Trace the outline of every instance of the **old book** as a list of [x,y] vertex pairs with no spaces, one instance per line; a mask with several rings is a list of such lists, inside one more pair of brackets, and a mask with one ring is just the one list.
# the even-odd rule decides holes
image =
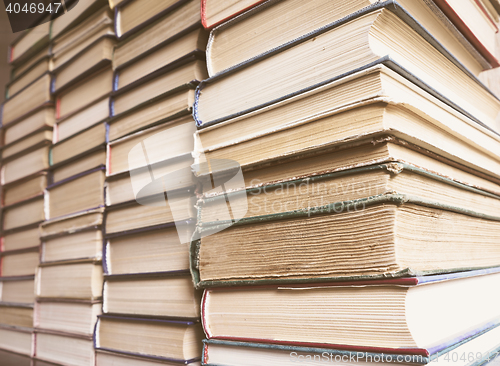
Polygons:
[[[235,159],[242,167],[282,157],[335,145],[335,141],[345,141],[384,130],[388,133],[403,133],[406,140],[425,145],[425,148],[475,169],[487,171],[493,176],[497,170],[498,159],[493,151],[500,151],[498,135],[461,114],[385,66],[378,65],[305,92],[283,101],[272,104],[253,113],[232,119],[220,125],[216,124],[205,130],[200,130],[200,141],[203,148],[196,151],[205,151],[207,159]],[[379,127],[375,121],[380,118]],[[380,107],[380,113],[374,112]],[[491,144],[487,149],[484,144]]]
[[51,22],[46,22],[33,28],[27,30],[10,45],[9,50],[9,62],[15,64],[22,63],[45,47],[46,47],[49,41]]
[[28,329],[16,329],[5,327],[0,327],[0,344],[2,345],[2,349],[24,355],[31,356],[32,352],[33,336],[32,331]]
[[64,301],[50,300],[48,301],[42,300],[35,303],[35,314],[33,326],[37,329],[43,329],[58,332],[70,333],[78,335],[87,336],[92,335],[97,316],[101,314],[101,309],[102,305],[100,302],[84,301]]
[[71,214],[91,210],[100,207],[104,205],[104,199],[103,195],[104,189],[104,180],[105,174],[103,168],[97,168],[69,178],[65,180],[53,184],[47,188],[47,213],[47,219],[51,219],[64,216]]
[[[235,18],[212,31],[207,48],[208,71],[211,76],[271,50],[315,30],[371,5],[377,1],[371,0],[360,0],[347,2],[335,1],[301,2],[297,0],[289,2],[283,2],[271,0],[255,8],[243,16]],[[439,42],[469,70],[476,76],[483,70],[492,67],[478,53],[462,34],[457,30],[436,5],[432,1],[418,0],[397,0],[396,7],[407,12],[412,16]]]
[[194,100],[194,92],[193,87],[189,84],[179,91],[173,94],[168,93],[143,103],[121,114],[115,116],[110,119],[108,123],[108,140],[112,141],[145,128],[150,127],[191,114]]
[[33,327],[33,307],[31,306],[0,303],[0,324],[7,326],[14,327],[29,328]]
[[47,299],[62,299],[85,300],[99,300],[102,296],[102,288],[103,284],[102,271],[102,266],[100,262],[71,262],[54,265],[43,265],[38,267],[37,271],[35,289],[35,295],[40,298]]
[[[194,199],[192,190],[181,190],[171,194],[168,199],[162,194],[163,198],[154,197],[141,200],[142,205],[134,201],[114,206],[108,206],[106,216],[106,221],[105,230],[106,234],[112,234],[129,231],[142,228],[153,227],[171,222],[172,226],[174,221],[181,223],[194,217]],[[144,204],[152,203],[148,206]]]
[[235,0],[203,0],[201,3],[201,18],[204,28],[212,28],[240,14],[258,4],[262,3],[265,0],[245,0],[241,1]]
[[500,66],[497,56],[496,33],[498,33],[498,27],[494,19],[491,18],[486,10],[480,2],[472,1],[466,1],[456,2],[445,0],[435,0],[436,3],[446,15],[456,26],[494,67]]
[[[115,140],[108,145],[108,158],[107,175],[109,176],[135,169],[140,168],[163,161],[188,154],[193,150],[194,143],[193,134],[197,129],[191,116],[182,118],[154,127],[141,131],[129,136]],[[142,145],[145,146],[139,152],[138,147]],[[147,157],[145,161],[145,153]]]
[[153,0],[146,0],[142,1],[132,0],[133,1],[121,2],[116,6],[115,15],[115,22],[118,26],[116,27],[117,35],[118,37],[122,37],[135,31],[146,25],[147,23],[155,20],[179,6],[182,2],[175,0],[167,0],[160,2]]
[[84,152],[81,157],[77,157],[74,159],[64,162],[60,164],[51,166],[52,178],[54,183],[61,181],[81,173],[97,168],[106,167],[106,151],[105,146],[99,146],[91,151]]
[[104,36],[114,36],[112,13],[107,5],[97,11],[75,27],[64,33],[53,42],[52,48],[54,68],[57,69],[89,46],[94,42]]
[[84,79],[83,80],[70,89],[66,90],[56,97],[56,117],[58,120],[66,117],[89,106],[94,102],[100,100],[110,93],[112,89],[113,72],[110,68],[106,68]]
[[120,90],[111,95],[110,108],[112,115],[120,114],[151,99],[164,95],[171,94],[188,86],[196,86],[207,77],[206,70],[206,65],[204,61],[198,60],[194,56],[182,62],[176,62],[161,69],[151,75],[145,77],[129,85],[129,87]]
[[103,239],[101,230],[90,227],[76,232],[49,237],[44,237],[42,241],[40,256],[40,263],[48,263],[66,261],[86,260],[90,259],[95,260],[102,260],[102,255]]
[[200,5],[198,1],[183,1],[179,2],[179,6],[174,8],[159,19],[153,22],[139,32],[131,34],[122,41],[117,44],[114,51],[113,64],[114,68],[118,68],[126,63],[130,62],[134,59],[158,47],[161,47],[161,44],[170,42],[172,38],[178,36],[181,31],[187,32],[191,29],[197,26],[200,21]]
[[58,92],[65,88],[70,87],[76,82],[86,76],[96,71],[109,66],[111,62],[113,49],[115,42],[114,36],[109,35],[105,35],[92,43],[76,55],[69,61],[54,71],[55,75],[53,86],[54,92]]
[[35,301],[34,287],[34,276],[28,276],[9,278],[0,278],[1,284],[1,293],[0,300],[5,303],[31,304]]
[[45,219],[44,206],[44,199],[42,194],[29,199],[3,208],[2,217],[2,221],[3,225],[2,228],[4,231],[16,229],[40,223]]
[[27,116],[31,111],[40,106],[51,101],[50,89],[51,85],[51,78],[50,74],[46,73],[14,96],[15,97],[9,99],[3,104],[2,115],[2,123],[7,124],[12,122],[19,118]]
[[21,181],[18,181],[13,184],[2,187],[2,205],[8,206],[28,199],[42,194],[47,185],[47,174],[43,172],[39,174]]
[[6,145],[2,147],[2,158],[4,159],[22,155],[28,151],[35,149],[39,147],[48,145],[52,143],[53,133],[51,127],[42,127],[42,128],[31,133],[25,136],[21,139],[13,143]]
[[23,118],[19,119],[13,123],[9,124],[3,126],[3,144],[6,145],[14,142],[35,131],[44,127],[51,127],[54,125],[55,117],[53,105],[49,105],[45,107],[39,108]]
[[103,97],[78,111],[65,117],[58,119],[56,124],[54,126],[54,141],[56,142],[67,138],[81,131],[107,119],[109,115],[109,95],[104,95]]
[[[499,100],[437,43],[422,29],[420,25],[406,15],[393,12],[380,3],[366,9],[295,40],[291,43],[260,58],[260,62],[250,62],[240,66],[237,72],[228,72],[206,80],[197,95],[195,115],[200,125],[226,119],[230,117],[249,112],[319,84],[353,71],[378,63],[390,63],[391,67],[404,70],[406,77],[417,79],[434,90],[434,94],[446,99],[456,106],[492,129],[500,130],[495,120],[500,110]],[[412,55],[419,54],[420,58],[409,57],[409,48]],[[344,47],[336,46],[345,43]],[[259,93],[251,93],[259,89]]]
[[104,123],[97,123],[97,124],[78,132],[72,136],[63,140],[60,140],[51,147],[50,160],[51,165],[55,165],[76,157],[82,156],[87,152],[92,150],[106,143],[106,127]]
[[181,273],[157,273],[150,276],[106,276],[103,287],[103,314],[138,316],[150,316],[156,318],[166,318],[197,319],[200,315],[199,305],[200,295],[192,286],[191,276],[187,272]]
[[34,356],[38,359],[55,363],[60,364],[79,366],[94,366],[94,355],[93,342],[91,337],[83,336],[77,336],[70,334],[62,334],[57,332],[53,332],[38,329],[36,332],[36,341],[35,345]]
[[67,33],[69,30],[88,18],[88,17],[99,9],[107,5],[107,0],[79,0],[78,5],[73,9],[63,16],[61,16],[54,20],[51,25],[51,39],[57,42],[57,38],[62,35]]
[[38,225],[37,225],[29,229],[25,229],[20,231],[15,231],[8,233],[4,234],[1,240],[1,251],[7,251],[18,250],[35,247],[40,245],[40,240],[39,235]]
[[103,208],[98,208],[96,209],[73,214],[60,218],[44,221],[40,226],[40,236],[43,238],[51,236],[71,233],[86,228],[92,227],[96,228],[102,225],[103,219]]
[[103,315],[98,318],[95,332],[96,350],[113,351],[132,355],[153,357],[159,360],[180,362],[187,364],[199,360],[201,353],[201,343],[202,331],[199,323],[167,320],[118,317]]
[[[500,310],[492,304],[495,294],[490,291],[491,286],[497,286],[500,276],[497,268],[487,271],[462,272],[448,276],[435,276],[373,281],[356,281],[309,285],[292,285],[209,290],[205,291],[202,304],[202,323],[208,338],[235,341],[253,341],[297,346],[326,347],[351,351],[399,354],[403,352],[428,357],[444,351],[452,344],[464,342],[474,334],[479,334],[498,325]],[[463,293],[486,298],[480,302],[463,300]]]
[[[240,220],[234,225],[224,221],[202,224],[201,239],[192,243],[193,272],[198,281],[226,284],[241,281],[256,281],[305,280],[336,277],[365,276],[400,276],[406,273],[452,272],[472,267],[478,268],[496,266],[500,264],[500,252],[490,244],[498,240],[500,217],[485,215],[432,201],[404,195],[388,193],[363,199],[282,213]],[[245,237],[245,246],[233,246],[237,237]],[[482,232],[481,238],[470,235],[473,226]],[[214,229],[220,232],[210,235]],[[307,259],[312,257],[316,259],[312,262]]]
[[[179,364],[175,362],[167,362],[156,359],[152,357],[151,358],[136,356],[113,352],[104,351],[96,350],[96,366],[112,366],[118,364],[122,366],[161,366],[159,365],[168,366],[175,366]],[[191,366],[200,366],[200,361],[195,361],[188,364]]]
[[16,79],[40,62],[41,59],[46,59],[50,60],[51,52],[50,54],[50,49],[49,45],[42,48],[33,55],[28,58],[22,62],[18,64],[13,65],[10,76],[12,80]]
[[[498,358],[500,327],[496,326],[485,332],[468,338],[466,342],[451,345],[438,353],[430,355],[373,353],[368,349],[362,352],[347,351],[339,349],[306,347],[302,346],[285,346],[273,344],[257,343],[247,343],[230,341],[204,340],[203,365],[209,366],[222,365],[236,366],[265,365],[281,366],[288,365],[292,362],[312,362],[317,364],[326,363],[333,365],[343,365],[347,362],[368,365],[374,365],[378,363],[411,364],[409,365],[440,363],[448,363],[454,356],[456,360],[453,364],[459,366],[479,366],[490,360],[494,364]],[[465,356],[460,360],[460,355],[469,355],[473,356],[468,360]]]
[[9,98],[13,96],[22,90],[45,73],[52,71],[53,67],[53,63],[48,55],[44,55],[43,57],[38,60],[32,65],[28,68],[10,81],[6,86],[6,93]]
[[[108,176],[105,183],[106,203],[108,206],[131,201],[141,197],[163,194],[167,191],[173,191],[196,186],[196,180],[190,168],[194,161],[190,153],[177,156],[176,157],[130,170]],[[165,185],[157,184],[160,180],[165,182]],[[153,184],[153,179],[157,182]],[[154,157],[154,153],[150,154]],[[138,159],[134,159],[136,163]]]
[[[175,227],[173,226],[162,226],[148,231],[140,231],[133,233],[108,237],[104,248],[104,256],[103,260],[104,272],[107,275],[118,275],[163,272],[174,272],[185,271],[189,269],[189,247],[187,241],[183,243]],[[190,238],[194,229],[193,223],[184,226],[185,232],[184,237]]]
[[39,261],[39,247],[34,248],[24,249],[19,251],[5,252],[0,252],[0,277],[14,277],[35,275],[34,274]]
[[114,89],[118,90],[130,84],[155,71],[189,55],[196,54],[203,55],[206,47],[208,35],[204,29],[200,27],[189,33],[164,44],[150,53],[134,60],[133,62],[128,63],[116,71]]
[[1,172],[1,182],[3,186],[7,184],[32,175],[48,168],[49,166],[49,147],[46,146],[30,152],[24,155],[8,161],[4,161]]

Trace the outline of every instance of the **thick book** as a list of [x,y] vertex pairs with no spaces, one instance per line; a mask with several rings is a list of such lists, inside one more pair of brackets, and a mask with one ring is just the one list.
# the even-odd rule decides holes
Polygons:
[[275,366],[282,366],[297,363],[312,362],[319,365],[325,363],[333,365],[357,364],[374,365],[380,363],[387,363],[413,365],[438,364],[445,364],[452,363],[457,366],[480,366],[490,362],[493,366],[500,359],[500,345],[498,340],[500,336],[500,327],[497,326],[480,333],[472,335],[465,341],[454,344],[442,351],[430,356],[426,356],[414,354],[391,354],[375,353],[367,350],[360,352],[347,351],[336,349],[293,346],[273,344],[210,340],[204,340],[204,349],[202,361],[202,365],[207,366],[225,365],[232,366],[270,365]]
[[[444,98],[490,128],[500,130],[495,120],[500,110],[500,101],[471,73],[466,69],[407,13],[399,7],[397,11],[385,3],[380,3],[341,19],[236,67],[206,80],[198,86],[194,115],[200,126],[221,121],[250,112],[279,101],[347,73],[365,68],[369,65],[384,63],[404,71],[405,77],[417,80],[442,99]],[[413,57],[417,52],[421,57]],[[365,29],[360,33],[359,28]]]
[[26,200],[43,194],[45,188],[46,188],[48,180],[46,172],[41,172],[33,176],[26,178],[9,185],[4,185],[2,188],[2,198],[1,202],[2,206],[7,206],[24,201]]
[[212,28],[230,19],[263,2],[265,0],[246,0],[242,1],[234,0],[201,0],[201,20],[204,27],[208,29]]
[[14,303],[26,305],[32,305],[35,299],[34,290],[34,275],[28,276],[22,276],[18,277],[4,278],[0,277],[0,282],[3,286],[0,286],[0,298],[1,302],[6,303]]
[[1,154],[3,159],[12,158],[23,155],[28,152],[34,149],[48,145],[52,143],[53,136],[53,132],[52,127],[47,126],[43,126],[41,129],[36,130],[13,143],[7,144],[1,147]]
[[9,62],[16,65],[24,62],[48,45],[51,32],[51,22],[46,22],[35,27],[25,31],[10,45],[8,58]]
[[206,159],[234,159],[244,168],[303,153],[327,148],[360,137],[382,133],[399,135],[404,139],[471,168],[495,175],[499,170],[496,151],[500,151],[498,133],[473,121],[384,65],[376,65],[355,73],[342,77],[267,106],[252,113],[233,118],[223,123],[211,125],[199,131],[201,146],[195,149],[197,154],[204,152]]
[[55,116],[53,103],[48,103],[34,110],[29,114],[15,120],[10,123],[3,125],[3,145],[11,144],[36,131],[45,127],[50,128],[54,125]]
[[132,34],[117,44],[114,51],[113,64],[115,69],[139,57],[147,54],[176,38],[188,33],[198,27],[200,22],[199,2],[194,0],[189,1],[181,0],[179,6],[172,9],[156,21],[149,21],[147,26]]
[[107,314],[144,317],[174,319],[189,319],[195,321],[200,317],[199,305],[202,294],[194,289],[189,270],[172,272],[159,272],[144,274],[105,275],[103,289],[103,313]]
[[177,362],[183,364],[190,364],[199,360],[201,355],[201,347],[202,331],[199,322],[181,321],[140,318],[122,317],[107,315],[103,315],[98,318],[94,336],[96,350],[114,352],[132,356],[140,356],[170,362]]
[[104,181],[105,175],[104,168],[97,168],[82,173],[51,185],[46,188],[46,208],[45,212],[47,219],[52,219],[69,215],[81,212],[86,212],[104,206]]
[[[377,2],[373,0],[359,0],[346,3],[341,1],[323,1],[305,2],[297,0],[289,1],[269,0],[214,29],[211,33],[207,47],[207,61],[210,77],[214,75],[283,45],[291,42],[295,39],[367,7]],[[492,68],[488,63],[453,25],[437,6],[430,0],[400,0],[396,2],[386,2],[387,6],[404,9],[418,22],[447,50],[470,71],[477,76],[482,70]]]
[[46,216],[44,210],[44,199],[43,194],[35,196],[23,201],[15,203],[11,205],[3,207],[2,214],[2,230],[5,231],[19,230],[33,226],[45,220]]
[[45,73],[52,71],[53,67],[53,64],[49,55],[44,54],[43,56],[31,65],[24,70],[20,70],[15,73],[11,74],[12,76],[11,80],[6,86],[6,97],[10,98],[22,90]]
[[32,355],[32,347],[34,347],[34,336],[30,328],[17,329],[9,327],[0,326],[0,345],[1,349],[23,355],[30,356]]
[[35,359],[59,364],[85,366],[93,366],[95,363],[95,353],[93,347],[93,343],[92,336],[76,335],[75,334],[36,329],[35,332],[36,341],[34,345],[34,352],[33,356]]
[[446,0],[435,0],[436,3],[446,15],[464,35],[488,61],[494,67],[500,66],[497,55],[496,35],[499,29],[497,23],[488,13],[481,1],[465,1],[457,2]]
[[52,183],[56,183],[71,177],[93,169],[101,168],[106,166],[106,145],[98,145],[98,146],[82,153],[83,154],[78,155],[71,159],[64,161],[59,164],[53,164],[50,168]]
[[13,278],[34,275],[39,261],[39,246],[35,247],[18,250],[0,252],[0,277],[7,278]]
[[33,327],[33,305],[0,302],[0,325],[16,328],[29,328]]
[[98,301],[71,300],[57,299],[43,300],[45,299],[38,299],[34,306],[34,316],[33,327],[36,329],[42,329],[55,332],[68,333],[86,337],[92,336],[97,317],[101,312],[102,303]]
[[[497,287],[500,280],[499,267],[488,270],[463,272],[449,275],[365,281],[350,281],[326,284],[321,284],[244,287],[206,290],[202,301],[202,323],[208,339],[279,344],[283,345],[328,348],[357,352],[370,352],[396,354],[412,354],[430,357],[500,324],[500,309],[494,305],[496,296],[490,289]],[[483,301],[470,301],[464,298],[464,294],[471,298],[481,297]]]
[[98,208],[96,209],[87,211],[69,215],[64,217],[44,221],[40,226],[40,236],[42,239],[48,237],[67,234],[91,227],[94,228],[99,228],[103,222],[103,208]]
[[15,231],[8,233],[4,233],[2,238],[0,240],[0,251],[5,251],[25,249],[34,247],[40,245],[40,240],[39,236],[38,225],[33,225],[33,227],[19,231]]
[[41,171],[46,170],[49,166],[49,146],[45,146],[29,152],[21,156],[13,158],[9,160],[4,160],[1,169],[1,183],[4,185],[18,181],[37,174]]

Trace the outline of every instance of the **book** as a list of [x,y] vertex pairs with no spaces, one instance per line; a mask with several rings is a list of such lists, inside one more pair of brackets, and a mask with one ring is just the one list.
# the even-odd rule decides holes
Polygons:
[[10,63],[17,64],[22,63],[48,45],[49,41],[51,23],[46,22],[35,27],[22,32],[21,36],[16,39],[9,47],[9,54],[8,58]]
[[34,358],[55,363],[76,366],[93,366],[95,353],[94,354],[92,337],[78,336],[71,334],[62,334],[57,332],[53,332],[38,329],[36,332],[36,340],[34,354]]
[[2,129],[3,131],[3,145],[7,145],[17,141],[33,132],[46,127],[52,127],[55,121],[53,104],[49,104],[35,110],[30,114],[14,121],[8,124],[4,124]]
[[[498,129],[495,119],[498,114],[500,103],[472,74],[455,62],[453,57],[442,48],[416,23],[403,13],[397,14],[386,8],[381,3],[371,7],[333,23],[294,41],[259,58],[260,62],[252,61],[229,72],[220,74],[200,84],[195,103],[195,117],[199,125],[220,121],[249,112],[278,101],[332,78],[379,63],[388,62],[398,64],[400,69],[404,69],[406,78],[412,75],[440,95],[492,129]],[[426,55],[421,58],[410,57],[406,52],[409,48],[413,49],[412,54]],[[408,35],[396,41],[396,34],[401,35],[402,29]],[[332,46],[345,42],[346,49]],[[362,33],[367,36],[361,38],[360,27],[364,29]],[[251,90],[260,90],[252,95]],[[317,70],[317,64],[321,64],[321,68]],[[357,33],[360,37],[352,37]],[[218,105],[215,111],[213,105]]]
[[1,180],[2,186],[30,176],[48,168],[49,146],[44,146],[19,157],[4,161],[1,172]]
[[184,273],[161,272],[153,273],[149,276],[119,275],[106,275],[103,287],[103,314],[137,316],[145,316],[159,318],[197,319],[200,315],[199,306],[201,295],[194,290],[189,272],[185,271]]
[[110,68],[106,68],[101,70],[81,81],[69,89],[65,90],[56,96],[56,116],[57,122],[61,119],[73,114],[89,106],[93,103],[103,98],[111,92],[113,73]]
[[33,307],[20,304],[8,304],[0,303],[0,322],[3,326],[7,326],[16,328],[31,328],[33,325]]
[[34,275],[36,266],[38,265],[39,259],[39,247],[24,249],[18,251],[0,252],[0,277],[17,277]]
[[159,18],[182,4],[182,1],[174,0],[168,0],[160,2],[153,0],[140,1],[134,0],[133,1],[121,2],[117,4],[115,2],[115,20],[117,37],[121,38],[135,32],[149,23]]
[[[363,352],[354,352],[335,349],[277,345],[272,344],[209,340],[204,340],[204,350],[202,364],[207,366],[224,364],[232,366],[236,365],[247,366],[256,364],[263,365],[288,365],[292,362],[312,362],[312,364],[319,364],[327,362],[333,365],[342,365],[346,362],[353,363],[373,364],[391,362],[398,364],[447,364],[454,358],[453,365],[464,365],[478,366],[488,362],[488,364],[495,364],[495,360],[498,360],[498,335],[500,331],[499,326],[485,332],[470,337],[467,341],[454,345],[433,356],[425,356],[413,354],[386,354],[367,351]],[[460,356],[469,354],[473,356],[469,359]]]
[[47,187],[47,209],[46,211],[47,219],[51,219],[61,217],[79,212],[84,212],[104,206],[103,187],[105,174],[103,168],[97,168],[55,183]]
[[[432,356],[444,351],[454,344],[466,341],[470,337],[497,326],[500,314],[492,302],[494,295],[488,289],[495,285],[499,280],[498,267],[492,270],[465,272],[446,276],[442,275],[401,279],[383,279],[379,281],[358,281],[327,284],[293,285],[276,287],[251,287],[232,289],[211,289],[205,291],[202,306],[202,323],[208,338],[232,341],[251,341],[296,346],[307,346],[321,348],[331,348],[356,352],[367,352]],[[481,302],[463,300],[464,293],[474,296],[481,296],[486,300]]]
[[464,35],[494,67],[500,66],[500,64],[496,56],[497,50],[495,35],[498,31],[498,27],[495,21],[491,18],[486,10],[480,2],[470,1],[465,1],[458,3],[445,0],[436,0],[436,3],[446,15]]
[[58,140],[51,148],[50,153],[50,164],[53,165],[59,164],[73,158],[85,155],[87,151],[92,151],[106,143],[106,127],[104,123],[98,123],[94,125],[82,130],[71,136],[65,139]]
[[201,353],[201,345],[200,341],[202,332],[200,323],[181,321],[118,317],[107,315],[103,315],[98,318],[95,330],[95,350],[111,351],[133,356],[141,356],[166,361],[188,364],[199,361]]
[[1,294],[0,299],[2,303],[10,303],[23,304],[28,305],[33,304],[35,298],[34,291],[34,275],[26,276],[8,278],[4,278],[0,277],[1,285]]
[[44,206],[44,199],[42,194],[29,199],[3,208],[2,217],[2,229],[5,231],[18,229],[40,223],[45,219]]
[[47,299],[97,300],[102,299],[102,267],[100,262],[86,261],[88,262],[69,262],[53,265],[40,265],[37,269],[35,289],[35,294],[38,298]]
[[203,26],[208,29],[212,28],[226,21],[263,2],[265,0],[246,0],[242,1],[232,0],[228,1],[212,0],[201,0],[201,18]]
[[81,157],[77,156],[73,159],[67,160],[59,164],[52,165],[50,168],[52,175],[52,182],[56,183],[71,177],[96,168],[102,168],[106,166],[106,151],[104,146],[100,145],[90,151],[84,152]]
[[44,125],[41,129],[34,131],[23,138],[13,143],[5,145],[1,148],[2,158],[4,159],[22,155],[31,149],[31,150],[37,147],[44,146],[51,144],[53,136],[52,128]]
[[[252,113],[233,118],[224,123],[203,125],[211,128],[199,130],[201,148],[196,147],[197,152],[205,152],[207,159],[234,159],[243,167],[303,152],[334,146],[335,142],[345,142],[361,135],[375,134],[383,130],[391,135],[396,131],[403,132],[405,140],[412,141],[418,145],[425,144],[425,148],[452,160],[459,158],[461,164],[469,166],[476,170],[486,169],[490,175],[497,171],[495,154],[491,155],[493,151],[498,151],[496,133],[478,124],[410,82],[400,75],[385,66],[378,65],[324,84],[267,106]],[[478,155],[478,150],[463,154],[468,145],[485,146],[489,141],[492,145],[480,155],[490,160],[489,169]],[[393,110],[399,116],[392,119],[389,110]],[[380,119],[380,127],[375,127],[374,118]],[[384,111],[376,117],[374,111],[379,108]],[[410,120],[414,121],[410,130],[406,128]],[[255,149],[255,144],[259,144],[259,150]],[[372,89],[372,81],[376,86]],[[434,142],[429,140],[435,136]]]
[[154,50],[164,44],[171,42],[173,39],[191,31],[199,26],[200,18],[199,1],[185,1],[183,0],[179,2],[179,6],[174,8],[163,16],[137,32],[132,33],[115,46],[113,61],[113,67],[118,68],[127,63],[131,62],[138,57]]
[[32,352],[32,345],[34,341],[32,331],[28,329],[15,329],[7,327],[0,326],[0,344],[2,345],[2,349],[8,351],[23,355],[31,356]]
[[34,81],[14,96],[6,101],[4,102],[2,110],[2,123],[7,124],[13,122],[19,118],[26,117],[37,108],[47,103],[51,102],[50,88],[51,82],[51,75],[47,73]]
[[[265,53],[304,35],[371,5],[376,1],[362,1],[338,2],[334,1],[306,2],[295,1],[285,2],[271,0],[263,3],[244,14],[234,18],[212,31],[207,47],[207,64],[210,77],[214,75]],[[492,68],[488,63],[453,25],[437,6],[431,1],[416,1],[400,0],[396,2],[386,2],[387,6],[402,9],[408,13],[463,65],[477,77],[482,70]]]
[[115,67],[114,90],[118,90],[144,77],[153,72],[169,65],[175,62],[179,62],[188,57],[194,55],[203,56],[207,41],[208,35],[200,26],[198,28],[179,38],[175,38],[170,42],[163,44],[159,47],[154,49],[154,52],[149,53],[126,64],[119,68]]
[[85,212],[74,213],[63,217],[44,221],[40,226],[40,236],[42,239],[46,237],[70,233],[90,227],[94,227],[96,228],[102,225],[103,219],[103,208],[96,208],[98,209],[89,210]]
[[40,300],[35,303],[35,315],[33,325],[36,329],[43,329],[56,332],[67,333],[83,336],[88,336],[92,335],[97,316],[101,314],[102,303],[93,301],[74,301],[54,300],[50,300]]
[[60,234],[49,237],[44,237],[42,241],[40,255],[40,263],[50,263],[66,261],[91,260],[102,260],[102,232],[100,228],[95,229],[91,227],[68,234]]
[[97,100],[86,106],[64,117],[58,119],[56,124],[54,126],[54,142],[57,143],[58,141],[66,139],[83,130],[99,123],[103,123],[108,117],[110,112],[109,109],[109,94],[106,94]]
[[47,185],[47,172],[43,172],[14,183],[10,185],[4,185],[2,191],[2,206],[8,206],[43,194],[43,192]]
[[65,88],[70,87],[77,81],[94,72],[110,65],[112,57],[113,48],[115,43],[114,35],[104,35],[86,47],[65,64],[54,70],[55,76],[53,85],[53,90],[56,94]]
[[[187,241],[183,242],[175,227],[164,225],[150,230],[139,230],[135,233],[125,233],[122,235],[112,235],[107,237],[104,248],[103,265],[105,275],[116,275],[139,274],[161,272],[184,272],[189,270],[189,248]],[[184,225],[185,232],[184,237],[190,238],[194,229],[194,223]]]
[[6,86],[6,94],[8,98],[13,96],[22,90],[45,73],[52,71],[53,65],[49,56],[44,53],[43,56],[32,64],[25,70],[13,70],[17,72],[12,74],[11,80]]
[[52,58],[55,69],[59,68],[89,46],[102,37],[107,36],[114,36],[112,13],[107,5],[98,10],[81,23],[53,41],[52,50],[53,56]]
[[40,241],[38,229],[38,225],[34,225],[32,228],[19,231],[15,231],[8,233],[4,233],[1,239],[1,251],[9,251],[25,249],[35,247],[40,245]]

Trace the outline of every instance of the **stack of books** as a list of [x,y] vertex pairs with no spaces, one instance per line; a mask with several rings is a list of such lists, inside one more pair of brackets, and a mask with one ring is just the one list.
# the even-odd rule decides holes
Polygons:
[[203,184],[203,195],[198,201],[197,228],[191,244],[191,268],[196,287],[205,290],[202,302],[202,323],[207,336],[202,363],[206,365],[236,365],[347,364],[450,362],[454,365],[480,365],[495,358],[500,347],[500,312],[497,289],[500,282],[500,148],[499,101],[476,77],[484,70],[499,65],[494,55],[496,24],[490,13],[498,19],[498,3],[493,1],[299,1],[231,1],[205,0],[202,17],[206,26],[218,25],[211,32],[207,49],[208,78],[197,87],[194,115],[198,126],[195,168]]
[[113,2],[118,42],[114,50],[113,65],[113,90],[110,97],[105,192],[106,200],[103,261],[104,267],[103,306],[95,330],[96,364],[101,366],[118,364],[151,365],[158,363],[199,365],[203,338],[200,322],[200,293],[194,290],[189,270],[189,242],[194,229],[196,183],[190,167],[193,162],[194,134],[196,127],[191,114],[195,89],[199,82],[207,77],[205,51],[208,35],[201,25],[199,0],[183,1],[130,0],[121,2]]
[[36,28],[23,33],[11,46],[9,54],[12,67],[12,79],[6,87],[6,100],[2,107],[2,151],[1,186],[2,192],[1,203],[2,207],[0,257],[0,348],[20,354],[31,356],[33,344],[34,275],[39,261],[40,240],[37,226],[45,219],[44,208],[44,189],[47,185],[48,153],[52,138],[52,132],[54,121],[54,109],[50,92],[49,24],[45,23]]

